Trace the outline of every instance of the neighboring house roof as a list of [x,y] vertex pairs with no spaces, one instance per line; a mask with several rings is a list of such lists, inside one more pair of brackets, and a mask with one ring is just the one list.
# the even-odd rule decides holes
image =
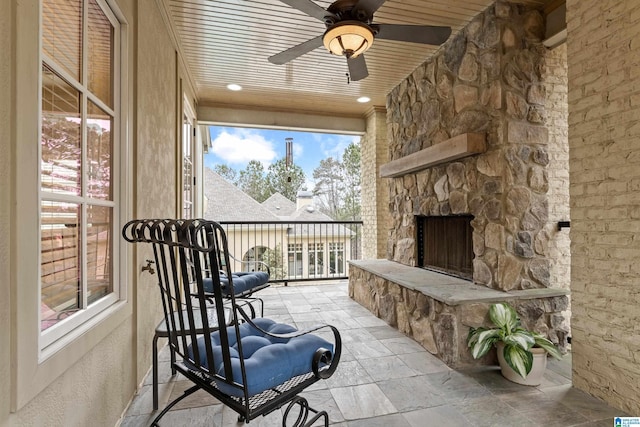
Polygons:
[[[350,236],[354,233],[344,226],[339,224],[294,224],[292,227],[296,235],[309,236],[319,235],[340,236]],[[329,221],[333,222],[334,220],[311,206],[303,206],[297,210],[290,216],[287,219],[291,221],[306,221],[325,222]]]
[[217,221],[277,221],[281,219],[272,213],[251,197],[208,167],[204,167],[204,193],[205,201],[204,218]]
[[[323,222],[334,221],[332,218],[309,205],[296,209],[296,204],[279,193],[275,193],[261,204],[277,216],[283,221],[308,221]],[[337,224],[293,224],[289,232],[290,235],[304,236],[350,236],[354,233],[343,225]],[[306,193],[300,192],[299,194],[306,196]]]
[[[306,206],[296,209],[296,204],[279,193],[274,194],[261,204],[211,169],[205,166],[205,176],[204,194],[206,203],[204,218],[217,221],[262,221],[266,222],[281,221],[312,221],[323,222],[334,220],[311,206]],[[351,236],[353,232],[341,224],[293,224],[289,229],[289,234],[301,236],[327,235],[332,236]]]
[[296,209],[296,203],[290,200],[281,194],[279,193],[275,193],[262,203],[262,206],[269,210],[272,213],[280,217],[287,217],[295,213]]
[[324,214],[312,206],[303,206],[295,211],[288,219],[292,220],[309,221],[334,221],[328,215]]

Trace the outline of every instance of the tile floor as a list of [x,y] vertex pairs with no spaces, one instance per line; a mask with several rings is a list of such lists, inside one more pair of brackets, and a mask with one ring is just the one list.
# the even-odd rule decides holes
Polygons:
[[[508,381],[502,377],[497,367],[485,367],[463,371],[452,370],[414,341],[386,324],[348,297],[347,281],[291,286],[275,285],[261,292],[265,305],[265,316],[303,328],[321,321],[332,324],[340,330],[343,341],[343,355],[336,373],[328,380],[319,382],[303,393],[313,407],[329,412],[331,425],[338,427],[515,426],[600,426],[613,426],[613,417],[626,415],[600,401],[571,387],[570,354],[561,363],[551,359],[542,385],[535,387],[522,386]],[[238,426],[237,415],[200,390],[178,404],[161,419],[161,426],[218,427]],[[152,406],[151,375],[149,374],[122,421],[121,427],[148,426],[154,417]],[[171,377],[168,350],[166,346],[160,353],[160,408],[190,385],[180,376]],[[267,416],[252,420],[249,425],[255,427],[282,426],[281,412],[277,411]]]

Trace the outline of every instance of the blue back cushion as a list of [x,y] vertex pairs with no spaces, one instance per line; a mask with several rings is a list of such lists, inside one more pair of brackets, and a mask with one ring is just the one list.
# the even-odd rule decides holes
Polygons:
[[[246,387],[250,396],[274,387],[292,378],[312,371],[312,360],[316,351],[321,348],[333,352],[333,344],[313,334],[307,334],[299,337],[288,339],[277,339],[264,334],[246,322],[239,326],[247,379]],[[242,384],[242,379],[235,327],[227,327],[231,357],[233,380],[237,383]],[[295,333],[296,329],[289,325],[275,323],[272,319],[258,318],[253,320],[257,326],[270,333]],[[215,367],[211,370],[222,376],[226,376],[224,370],[219,332],[214,332],[211,336]],[[239,397],[243,397],[242,391],[219,380],[215,380],[220,390],[228,394]],[[197,343],[202,366],[207,366],[204,340],[200,338]]]
[[[265,284],[269,281],[269,275],[265,272],[258,271],[254,272],[241,272],[233,273],[232,276],[235,293],[239,294]],[[203,284],[206,292],[213,293],[213,282],[211,278],[203,278]],[[220,277],[223,293],[227,295],[229,294],[228,284],[228,280],[223,274]]]

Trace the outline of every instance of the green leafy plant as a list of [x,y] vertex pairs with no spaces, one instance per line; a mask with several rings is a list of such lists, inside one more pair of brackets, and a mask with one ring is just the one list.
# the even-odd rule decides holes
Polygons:
[[533,363],[533,355],[530,350],[533,347],[541,347],[558,360],[563,357],[557,348],[550,340],[538,333],[523,329],[515,309],[506,303],[497,303],[490,306],[489,313],[490,320],[497,328],[470,328],[467,340],[472,356],[476,359],[484,356],[496,342],[501,341],[505,344],[503,355],[507,364],[523,378],[527,376],[531,370]]

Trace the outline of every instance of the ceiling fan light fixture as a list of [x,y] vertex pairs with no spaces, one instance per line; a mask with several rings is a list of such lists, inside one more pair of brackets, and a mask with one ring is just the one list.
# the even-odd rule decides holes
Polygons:
[[357,21],[344,21],[335,25],[326,31],[323,37],[323,42],[328,51],[339,56],[346,56],[347,58],[356,57],[360,55],[370,48],[373,42],[374,35],[371,29],[367,25]]

